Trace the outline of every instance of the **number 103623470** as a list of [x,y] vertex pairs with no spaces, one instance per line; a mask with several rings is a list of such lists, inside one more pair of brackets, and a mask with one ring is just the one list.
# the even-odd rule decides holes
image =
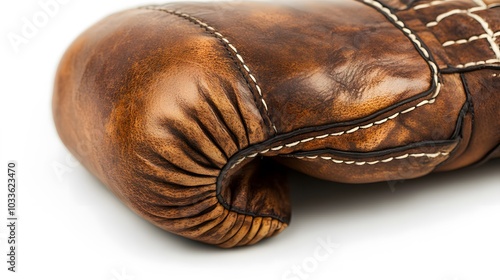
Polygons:
[[7,199],[8,207],[8,212],[9,216],[15,216],[16,200],[16,164],[12,162],[11,162],[9,163],[8,164],[7,176],[8,190],[8,201]]

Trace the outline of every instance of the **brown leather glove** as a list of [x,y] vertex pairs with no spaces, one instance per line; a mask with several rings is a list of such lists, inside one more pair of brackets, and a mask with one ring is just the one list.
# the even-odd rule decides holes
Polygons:
[[248,245],[281,232],[290,222],[290,203],[282,167],[286,166],[318,178],[339,182],[360,183],[415,178],[432,172],[456,169],[500,156],[500,49],[500,9],[498,1],[476,1],[340,0],[331,2],[267,3],[235,2],[179,3],[133,9],[112,15],[93,26],[78,38],[63,57],[57,74],[53,101],[54,119],[62,140],[77,158],[135,212],[163,229],[193,239],[225,247]]

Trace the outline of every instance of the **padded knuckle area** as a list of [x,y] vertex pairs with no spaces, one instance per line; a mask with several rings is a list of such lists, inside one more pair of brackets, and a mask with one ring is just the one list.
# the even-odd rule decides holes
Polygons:
[[185,237],[226,248],[252,244],[281,232],[290,223],[291,209],[286,172],[290,168],[321,179],[349,183],[364,183],[415,178],[436,171],[452,170],[500,156],[499,147],[498,89],[500,85],[499,12],[497,1],[458,1],[340,0],[336,1],[236,2],[171,3],[123,11],[105,18],[79,36],[62,58],[56,77],[53,99],[53,116],[60,138],[72,153],[131,209],[160,228]]
[[[220,203],[217,191],[217,178],[228,160],[240,150],[269,137],[259,110],[244,78],[220,41],[182,18],[145,10],[131,10],[108,18],[82,35],[71,47],[61,62],[54,100],[54,113],[57,127],[62,139],[79,159],[132,209],[156,225],[174,233],[205,242],[227,247],[250,244],[283,230],[287,224],[270,217],[260,217],[259,211],[244,207],[234,212],[231,199]],[[224,186],[233,190],[233,194],[250,187],[236,184],[256,184],[255,180],[251,181],[234,180]],[[83,153],[77,148],[83,145],[89,148]],[[160,23],[162,28],[153,28]]]

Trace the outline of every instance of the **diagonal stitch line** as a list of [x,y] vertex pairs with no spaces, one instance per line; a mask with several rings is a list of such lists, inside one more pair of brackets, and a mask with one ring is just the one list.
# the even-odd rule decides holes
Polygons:
[[[255,78],[234,45],[231,44],[228,39],[224,37],[221,33],[217,32],[214,28],[203,22],[187,14],[165,9],[160,8],[153,6],[149,6],[147,7],[143,7],[143,9],[147,9],[160,11],[174,15],[185,19],[189,21],[199,25],[210,33],[215,35],[219,39],[226,44],[226,49],[230,49],[235,53],[238,60],[240,60],[245,70],[254,83],[254,84],[258,91],[261,98],[261,101],[265,107],[267,116],[275,132],[277,133],[277,129],[270,118],[267,105],[262,95],[262,92]],[[216,189],[216,196],[219,203],[226,209],[233,212],[244,215],[247,217],[268,217],[277,220],[281,224],[285,225],[289,223],[289,219],[284,218],[273,214],[257,214],[249,211],[245,209],[241,209],[234,207],[226,202],[220,195]],[[243,75],[251,92],[254,95],[247,78]]]
[[482,0],[471,0],[479,6],[483,7],[487,7],[488,5]]
[[348,130],[307,138],[294,142],[270,148],[245,156],[237,160],[230,168],[231,169],[238,165],[248,158],[253,158],[259,155],[263,155],[271,151],[278,151],[284,148],[290,148],[298,145],[304,143],[318,139],[323,139],[329,137],[334,137],[352,133],[380,125],[396,118],[400,116],[411,112],[422,106],[434,103],[440,92],[442,85],[439,80],[437,65],[432,61],[429,53],[423,46],[423,45],[410,29],[406,27],[404,23],[394,14],[387,8],[378,2],[371,0],[364,0],[362,1],[376,8],[393,20],[395,24],[399,26],[404,33],[421,52],[425,58],[432,72],[433,77],[432,81],[436,88],[435,92],[430,99],[424,100],[418,104],[380,120],[368,124],[355,127]]
[[250,69],[237,49],[226,37],[211,26],[195,17],[188,14],[172,10],[151,6],[144,8],[149,9],[161,11],[181,17],[190,21],[200,26],[212,34],[223,42],[226,46],[228,50],[230,50],[241,63],[244,70],[250,78],[258,92],[260,100],[266,112],[268,118],[275,133],[278,133],[277,129],[275,125],[272,121],[270,117],[269,110],[267,103],[264,98],[261,87],[259,85],[255,76]]
[[433,77],[432,82],[436,86],[436,90],[435,94],[431,98],[433,99],[439,95],[441,84],[438,77],[438,70],[437,65],[433,62],[427,49],[423,47],[423,43],[416,36],[411,29],[407,28],[403,22],[389,9],[378,2],[373,0],[364,0],[362,1],[372,6],[380,11],[393,21],[396,25],[400,27],[405,34],[420,51],[423,55],[427,62],[432,72]]

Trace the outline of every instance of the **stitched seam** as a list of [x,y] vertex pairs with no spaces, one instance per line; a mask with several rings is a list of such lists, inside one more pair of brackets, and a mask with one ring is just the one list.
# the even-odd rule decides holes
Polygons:
[[430,2],[431,3],[417,5],[413,7],[414,10],[418,10],[427,8],[433,6],[444,4],[450,2],[457,2],[457,0],[436,0],[438,1],[434,1]]
[[442,84],[439,82],[437,65],[431,60],[429,52],[424,48],[422,44],[409,28],[407,28],[403,22],[390,10],[378,2],[371,0],[364,0],[362,1],[378,9],[394,21],[414,44],[416,46],[420,49],[426,60],[433,72],[433,82],[436,86],[436,90],[430,99],[424,100],[418,104],[385,118],[365,125],[357,126],[348,130],[307,138],[290,143],[266,149],[243,157],[237,160],[230,168],[231,169],[238,165],[248,158],[253,158],[259,155],[265,154],[271,151],[278,151],[286,147],[289,148],[299,145],[301,143],[305,143],[317,139],[323,139],[329,137],[334,137],[354,133],[354,132],[380,125],[394,119],[399,116],[411,112],[420,107],[425,105],[434,103],[440,92]]
[[455,9],[441,14],[436,17],[434,21],[428,22],[425,27],[432,27],[438,25],[439,22],[453,15],[458,14],[467,14],[474,13],[474,12],[486,10],[492,7],[497,6],[497,4],[494,4],[490,5],[482,5],[478,7],[474,7],[469,9],[463,10],[465,9]]
[[[213,27],[195,17],[183,12],[179,12],[162,8],[154,7],[144,7],[147,9],[160,11],[168,13],[188,20],[200,26],[212,34],[223,43],[230,52],[239,60],[242,65],[244,70],[253,83],[254,87],[256,88],[261,102],[265,110],[268,119],[275,133],[277,133],[277,129],[275,125],[272,121],[270,117],[268,105],[263,96],[262,89],[259,85],[255,76],[246,63],[236,47],[222,34]],[[247,79],[245,78],[249,87],[251,92],[254,93]]]
[[496,44],[494,36],[495,36],[495,34],[490,28],[488,23],[480,16],[476,14],[468,13],[467,15],[472,18],[479,22],[485,31],[488,35],[486,39],[487,39],[490,44],[491,48],[494,53],[496,58],[500,60],[500,50],[498,44]]
[[414,44],[414,45],[420,49],[426,60],[433,72],[433,82],[436,86],[436,90],[430,99],[424,100],[416,105],[399,112],[380,120],[364,125],[357,126],[348,130],[332,133],[330,133],[314,137],[307,138],[290,143],[266,149],[243,157],[237,160],[230,168],[231,170],[248,158],[253,158],[259,155],[263,155],[271,151],[278,151],[284,148],[289,148],[317,139],[323,139],[329,137],[334,137],[354,133],[354,132],[380,125],[396,118],[401,115],[409,113],[422,106],[434,103],[440,92],[442,86],[438,77],[438,70],[437,66],[431,59],[429,52],[424,48],[422,44],[409,28],[407,28],[403,22],[390,10],[378,2],[371,0],[364,0],[362,1],[378,9],[394,21]]
[[434,153],[416,153],[412,154],[408,153],[400,156],[396,156],[374,161],[363,161],[341,160],[335,159],[331,157],[325,156],[291,156],[300,159],[320,159],[324,160],[331,161],[336,164],[357,165],[357,166],[370,165],[374,165],[382,163],[387,163],[396,160],[401,160],[406,159],[411,157],[416,158],[424,157],[431,158],[435,158],[441,156],[447,156],[450,154],[447,152],[438,152]]
[[[487,33],[483,33],[483,34],[471,36],[471,37],[464,39],[460,39],[447,41],[441,45],[444,47],[446,47],[457,44],[464,44],[475,41],[481,39],[485,39],[489,36]],[[493,34],[493,38],[500,36],[500,31],[498,31]]]
[[467,67],[483,65],[489,64],[500,63],[500,59],[491,59],[484,61],[471,62],[464,64],[460,64],[453,67],[460,68],[467,68]]
[[482,0],[471,0],[479,6],[484,7],[488,7],[488,5]]
[[488,8],[484,7],[474,7],[466,10],[460,9],[455,9],[441,14],[437,16],[435,20],[430,22],[426,23],[426,27],[430,27],[437,26],[439,22],[453,15],[460,14],[466,14],[478,11],[486,10]]
[[[450,157],[438,165],[436,169],[441,167],[445,165],[451,161],[460,157],[463,155],[470,143],[471,137],[466,140],[464,138],[464,128],[465,120],[466,116],[470,113],[471,117],[471,125],[473,128],[474,111],[474,107],[472,99],[464,73],[460,73],[460,79],[462,82],[464,91],[466,94],[466,101],[463,107],[462,106],[461,116],[459,119],[460,123],[457,122],[458,126],[454,134],[458,140],[457,144],[454,149],[450,153]],[[459,154],[458,153],[462,143],[464,140],[468,143],[464,150]],[[471,132],[472,134],[472,127]]]
[[[143,9],[155,10],[167,13],[183,18],[200,26],[212,34],[218,39],[224,43],[226,49],[232,51],[240,61],[244,67],[245,70],[254,83],[255,86],[258,91],[261,98],[261,101],[264,106],[268,118],[275,132],[277,133],[277,130],[271,119],[269,115],[267,104],[263,98],[261,89],[257,82],[256,78],[251,72],[249,67],[247,66],[242,57],[238,52],[235,46],[230,43],[228,39],[223,36],[220,32],[218,32],[212,27],[196,18],[184,13],[181,13],[171,10],[160,8],[153,6],[149,6],[147,7],[143,7]],[[216,194],[217,200],[222,206],[228,210],[242,215],[254,217],[270,218],[278,220],[281,223],[286,225],[290,222],[288,218],[272,214],[262,214],[237,208],[232,206],[225,202],[225,201],[220,194]],[[252,89],[244,74],[243,76],[251,92],[253,93]]]
[[[436,5],[443,4],[447,2],[459,2],[456,0],[438,0],[436,1],[432,1],[431,3],[425,4],[421,4],[414,7],[415,10],[425,8]],[[483,0],[472,0],[472,2],[476,3],[478,6],[487,7]],[[421,7],[417,9],[418,6],[423,6]],[[494,5],[496,5],[495,3]]]
[[477,66],[481,65],[490,64],[500,63],[500,50],[499,46],[496,42],[496,37],[500,35],[500,31],[495,32],[490,28],[488,23],[485,19],[478,15],[473,12],[487,10],[493,7],[497,7],[499,4],[494,4],[488,5],[482,0],[473,0],[478,6],[466,10],[460,9],[455,9],[441,14],[437,16],[435,20],[427,23],[426,26],[429,27],[437,26],[439,22],[446,18],[456,14],[465,14],[479,23],[482,27],[486,33],[479,35],[473,36],[467,39],[461,39],[453,41],[447,41],[442,44],[443,48],[449,46],[456,44],[463,44],[477,40],[482,39],[487,39],[491,49],[496,57],[492,59],[464,63],[456,65],[451,67],[458,68],[465,68],[473,66]]

